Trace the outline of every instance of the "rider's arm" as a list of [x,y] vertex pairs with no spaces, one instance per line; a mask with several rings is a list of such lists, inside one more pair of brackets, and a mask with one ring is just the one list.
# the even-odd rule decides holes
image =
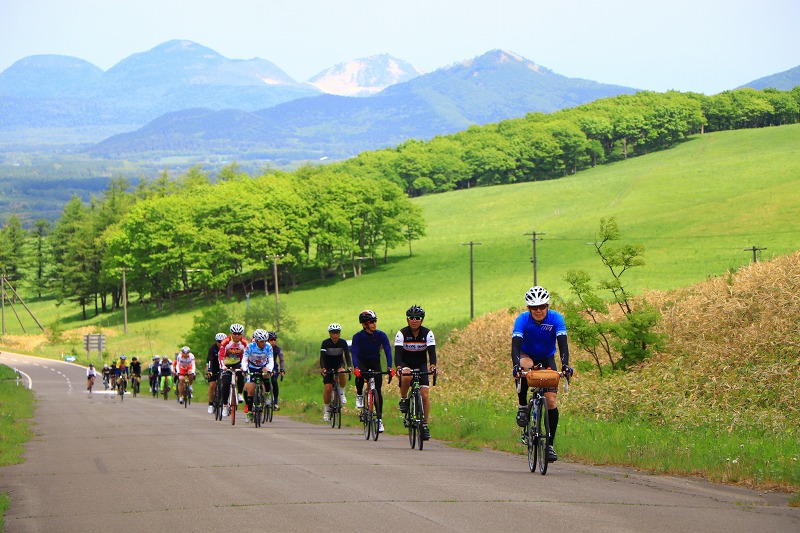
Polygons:
[[269,348],[268,353],[268,361],[266,367],[266,368],[268,372],[272,372],[275,367],[274,353],[269,344],[268,342],[265,347]]
[[384,353],[385,351],[387,365],[387,369],[392,369],[392,352],[391,345],[389,341],[388,336],[383,332],[383,340],[382,338]]
[[343,341],[344,358],[347,370],[353,368],[353,361],[351,357],[350,349],[346,341]]
[[511,355],[513,366],[519,366],[520,362],[521,347],[523,340],[521,336],[513,336],[512,339]]
[[562,364],[562,370],[569,365],[569,350],[567,336],[565,335],[558,335],[556,338],[561,360]]
[[395,364],[398,369],[402,369],[404,365],[403,364],[402,355],[404,351],[404,336],[402,331],[398,331],[395,337],[394,348],[395,346],[394,353]]
[[351,350],[353,368],[358,368],[359,345],[358,340],[358,334],[353,336]]

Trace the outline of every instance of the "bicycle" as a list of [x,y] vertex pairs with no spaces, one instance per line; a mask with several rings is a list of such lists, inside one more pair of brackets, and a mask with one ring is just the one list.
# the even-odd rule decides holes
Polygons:
[[[338,382],[335,376],[332,391],[331,399],[329,403],[330,424],[331,428],[341,428],[341,414],[342,406],[338,383]],[[341,373],[350,373],[350,369],[342,371],[326,369],[326,374],[337,376]]]
[[139,394],[140,390],[140,377],[136,375],[135,374],[132,378],[132,391],[133,397],[135,397]]
[[551,437],[549,416],[547,412],[547,404],[544,393],[553,387],[557,388],[561,377],[566,377],[565,392],[568,388],[569,376],[567,372],[560,372],[550,369],[542,369],[540,364],[537,368],[526,371],[520,371],[519,379],[526,378],[531,391],[531,395],[526,408],[527,424],[522,430],[521,441],[526,445],[529,469],[533,473],[536,469],[538,462],[538,468],[541,475],[546,475],[549,462],[547,458],[547,447]]
[[421,392],[420,377],[424,375],[433,375],[433,385],[436,386],[437,371],[423,371],[419,369],[410,369],[410,371],[401,375],[412,375],[412,382],[409,391],[409,404],[403,420],[404,427],[408,429],[409,442],[412,450],[416,446],[421,452],[424,442],[422,428],[425,418]]
[[366,370],[361,372],[362,376],[366,380],[367,388],[363,401],[364,405],[360,411],[359,418],[363,425],[365,440],[369,440],[371,436],[374,441],[378,440],[380,434],[378,430],[380,421],[377,411],[378,400],[375,379],[380,379],[381,375],[390,374],[386,372],[371,370]]
[[[227,406],[229,415],[231,419],[231,425],[235,425],[235,419],[238,402],[238,397],[236,387],[236,377],[234,371],[235,370],[227,369],[221,372],[221,381],[226,377],[224,376],[229,376],[230,380],[229,392],[228,396],[227,403],[223,403],[222,407]],[[218,383],[217,388],[221,389],[221,383]],[[236,369],[236,373],[241,372],[241,370]],[[220,412],[220,419],[222,418],[222,414]]]
[[217,376],[214,394],[214,400],[213,398],[212,403],[214,410],[215,420],[219,421],[222,420],[223,405],[221,381],[221,371],[217,375]]
[[163,382],[163,386],[161,390],[163,397],[164,401],[168,400],[168,396],[170,391],[169,382],[169,375],[164,375],[166,376],[161,376],[161,378]]
[[160,381],[158,376],[156,375],[152,375],[150,379],[151,389],[151,391],[153,398],[157,398],[157,397],[159,393],[160,385]]
[[272,402],[265,399],[265,393],[264,384],[269,381],[264,379],[263,373],[259,372],[253,373],[255,386],[255,391],[252,406],[253,404],[253,421],[256,428],[260,427],[264,421],[271,421]]
[[185,374],[183,381],[183,389],[182,396],[184,408],[188,408],[188,406],[191,401],[191,386],[189,382],[189,374]]
[[[272,423],[273,419],[274,413],[277,409],[277,399],[275,395],[275,388],[272,384],[270,379],[270,392],[271,402],[270,409],[264,415],[268,414],[268,419],[267,417],[265,421]],[[281,375],[279,380],[283,381],[283,375]]]
[[88,379],[88,384],[87,388],[90,396],[91,394],[92,396],[92,391],[94,384],[94,380],[95,380],[94,376],[90,376]]
[[121,401],[124,401],[124,396],[126,389],[127,380],[124,376],[120,376],[117,380],[116,378],[117,393],[119,394]]
[[103,378],[104,390],[109,390],[110,386],[109,375],[104,373]]

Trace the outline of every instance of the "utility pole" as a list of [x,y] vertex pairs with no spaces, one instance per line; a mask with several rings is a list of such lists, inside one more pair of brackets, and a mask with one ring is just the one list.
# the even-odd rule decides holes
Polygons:
[[463,245],[469,245],[470,249],[470,320],[474,319],[474,295],[473,272],[473,249],[474,245],[481,245],[481,242],[475,242],[471,241],[468,243],[460,243]]
[[276,331],[280,331],[280,317],[279,294],[279,287],[277,265],[277,259],[283,257],[283,255],[274,254],[266,257],[273,259],[273,275],[275,283],[275,290],[276,312]]
[[540,240],[539,236],[543,235],[546,233],[533,231],[532,233],[527,233],[523,235],[527,235],[532,236],[531,240],[532,242],[532,254],[533,276],[533,285],[536,286],[538,285],[537,276],[537,261],[536,244],[537,240]]
[[746,248],[742,250],[745,251],[752,251],[753,257],[753,263],[757,262],[757,252],[768,249],[765,247],[758,247],[754,245],[750,248]]

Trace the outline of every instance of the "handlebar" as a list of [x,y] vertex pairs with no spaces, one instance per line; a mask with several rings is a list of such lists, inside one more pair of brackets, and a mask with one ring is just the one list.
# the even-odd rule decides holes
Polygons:
[[410,369],[410,371],[404,373],[402,370],[398,371],[398,375],[403,376],[412,376],[412,377],[416,376],[429,375],[427,376],[433,375],[433,386],[436,386],[436,382],[439,371],[437,367],[434,371],[424,371],[417,369]]

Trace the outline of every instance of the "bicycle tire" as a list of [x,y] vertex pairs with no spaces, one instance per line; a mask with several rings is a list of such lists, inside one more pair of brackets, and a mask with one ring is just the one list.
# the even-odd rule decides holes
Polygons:
[[183,401],[183,405],[185,409],[188,408],[189,400],[189,394],[188,389],[189,385],[187,380],[184,380],[183,392],[182,396]]
[[339,409],[340,402],[339,401],[339,396],[337,384],[334,382],[331,399],[330,406],[330,427],[335,429],[336,425],[336,420]]
[[373,441],[377,441],[380,435],[379,429],[380,421],[376,408],[378,399],[377,398],[377,394],[375,390],[370,390],[371,407],[372,437]]
[[269,410],[264,412],[265,420],[266,421],[270,423],[273,421],[276,401],[273,393],[272,391],[270,392],[271,404]]
[[169,390],[169,389],[168,385],[165,384],[163,389],[162,390],[163,397],[165,401],[168,400]]
[[424,439],[423,438],[422,426],[424,419],[424,410],[420,391],[415,391],[414,400],[417,404],[417,410],[416,422],[417,430],[417,441],[418,449],[421,451],[423,448]]
[[[273,404],[272,393],[271,389],[269,396],[270,400],[268,403],[265,399],[264,405],[263,416],[265,420],[271,421],[272,417]],[[263,390],[263,384],[262,386],[262,396],[266,399],[266,391]]]
[[526,425],[523,429],[527,444],[527,454],[529,470],[532,473],[536,471],[537,457],[537,448],[535,440],[534,431],[535,428],[531,422],[533,420],[532,416],[534,413],[534,407],[532,403],[528,403],[527,416],[528,421]]
[[252,415],[254,424],[254,427],[259,428],[261,425],[262,420],[263,392],[260,381],[256,381],[256,387],[255,394],[253,400],[253,411]]
[[546,474],[548,465],[547,454],[547,446],[549,439],[549,418],[546,411],[546,400],[542,397],[537,407],[537,429],[538,441],[537,446],[539,455],[538,460],[539,470],[542,476]]
[[238,402],[236,394],[237,394],[236,387],[235,378],[232,378],[231,382],[229,398],[229,410],[231,421],[231,425],[235,425],[236,412],[237,408]]
[[418,429],[416,423],[416,403],[413,399],[413,393],[410,401],[407,416],[407,422],[409,441],[411,449],[415,448]]
[[120,380],[117,384],[117,388],[118,394],[120,397],[121,402],[124,401],[124,391],[123,386],[121,381]]
[[132,393],[134,398],[137,396],[138,392],[138,386],[137,388],[138,383],[135,378],[134,378],[132,386]]

